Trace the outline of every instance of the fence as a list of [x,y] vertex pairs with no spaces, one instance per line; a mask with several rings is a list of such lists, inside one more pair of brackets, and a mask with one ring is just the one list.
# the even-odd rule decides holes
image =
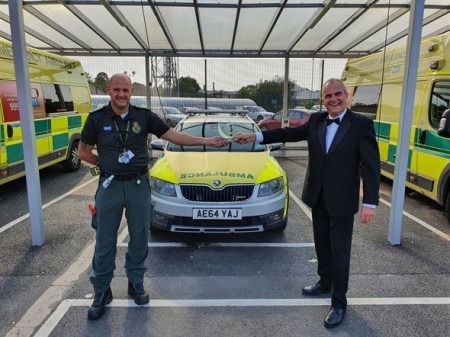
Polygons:
[[[231,58],[227,59],[215,58],[206,59],[196,58],[181,58],[174,61],[170,70],[160,69],[157,73],[150,74],[150,83],[146,83],[145,68],[146,70],[145,58],[137,57],[133,58],[103,57],[78,57],[94,82],[98,74],[103,73],[110,77],[114,73],[128,73],[134,85],[135,95],[146,96],[146,86],[150,86],[151,96],[168,97],[186,96],[191,97],[205,97],[205,88],[207,98],[246,98],[251,99],[268,111],[276,112],[283,108],[283,85],[285,70],[285,59],[241,59]],[[290,59],[289,64],[289,72],[290,90],[288,103],[290,108],[301,105],[308,107],[320,103],[320,91],[323,71],[323,79],[333,78],[340,78],[347,59]],[[192,80],[181,83],[182,78]],[[186,88],[186,82],[191,85]]]
[[[200,89],[196,94],[200,97],[205,96],[205,87],[208,98],[232,98],[237,97],[253,99],[259,105],[274,113],[282,109],[283,100],[281,86],[270,91],[271,82],[280,83],[284,82],[285,64],[284,59],[227,59],[213,58],[209,59],[191,58],[181,58],[173,62],[175,71],[158,76],[152,76],[152,82],[150,86],[152,96],[169,97],[177,96],[176,87],[177,80],[183,77],[194,79]],[[345,65],[346,59],[291,59],[289,63],[289,80],[292,84],[289,108],[301,105],[308,107],[320,103],[320,91],[323,72],[323,79],[334,78],[340,78]],[[101,72],[106,73],[109,77],[115,73],[129,73],[135,88],[135,95],[145,95],[145,71],[146,67],[144,58],[92,57],[80,57],[83,66],[93,79]],[[285,144],[282,150],[272,152],[277,157],[302,157],[307,156],[307,147],[306,142]],[[160,151],[150,151],[152,158],[159,157]],[[238,95],[243,92],[248,92],[250,96],[246,98]],[[250,91],[259,86],[261,90],[257,93]],[[269,88],[264,88],[265,83]]]

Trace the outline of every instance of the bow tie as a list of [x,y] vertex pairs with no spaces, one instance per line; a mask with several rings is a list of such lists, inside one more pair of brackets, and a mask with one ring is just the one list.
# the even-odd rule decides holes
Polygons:
[[340,120],[339,118],[331,119],[327,118],[326,121],[327,126],[333,123],[335,123],[339,125],[340,124]]

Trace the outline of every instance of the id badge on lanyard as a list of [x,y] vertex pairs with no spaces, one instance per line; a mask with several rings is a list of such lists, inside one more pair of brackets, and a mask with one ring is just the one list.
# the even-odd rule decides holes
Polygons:
[[134,156],[134,153],[126,148],[126,144],[128,139],[128,133],[130,126],[130,122],[128,119],[126,130],[125,140],[121,135],[118,127],[116,121],[114,121],[114,124],[120,141],[124,148],[123,147],[123,152],[119,155],[118,160],[118,162],[122,164],[126,164],[130,163],[130,162]]

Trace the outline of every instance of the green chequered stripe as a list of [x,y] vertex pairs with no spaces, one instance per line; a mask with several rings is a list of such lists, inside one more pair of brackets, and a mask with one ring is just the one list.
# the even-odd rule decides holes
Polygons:
[[388,139],[390,139],[390,132],[391,126],[389,123],[385,123],[377,121],[374,121],[374,128],[376,133],[378,137]]
[[44,135],[50,133],[51,131],[51,124],[50,119],[44,119],[42,120],[35,120],[35,132],[36,136]]
[[68,119],[68,127],[69,131],[71,129],[80,128],[82,124],[82,121],[81,116],[77,115],[75,116],[69,116]]
[[12,163],[18,162],[24,160],[24,156],[22,142],[18,144],[8,145],[6,148],[6,152],[9,166]]
[[419,147],[423,152],[433,154],[431,155],[437,156],[443,158],[450,159],[450,139],[443,137],[439,136],[435,130],[428,131],[426,133],[426,139],[425,144],[417,144],[416,142],[416,147]]
[[422,133],[420,129],[416,128],[414,130],[414,142],[415,144],[419,143],[420,139],[420,137],[421,133]]
[[[388,153],[388,162],[395,163],[395,157],[397,149],[397,146],[392,144],[389,144]],[[409,150],[408,153],[408,165],[407,163],[408,170],[411,166],[412,150]]]
[[[51,136],[52,147],[54,151],[57,151],[68,147],[69,143],[69,134],[82,127],[82,116],[78,115],[67,117],[68,129],[64,133]],[[6,147],[6,156],[8,163],[8,167],[14,163],[20,162],[24,160],[24,156],[23,143],[17,144],[8,144]],[[50,137],[52,130],[52,118],[47,118],[34,121],[35,133],[36,138],[41,138]],[[6,124],[0,125],[0,144],[4,145],[6,134]]]
[[62,148],[67,147],[69,142],[69,137],[68,133],[63,133],[65,134],[61,134],[53,136],[52,137],[53,148],[54,150]]

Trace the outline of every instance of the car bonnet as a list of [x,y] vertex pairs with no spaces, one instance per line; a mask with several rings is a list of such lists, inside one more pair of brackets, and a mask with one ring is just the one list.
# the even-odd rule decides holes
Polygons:
[[[284,173],[274,158],[267,152],[242,152],[238,153],[234,152],[170,152],[166,151],[164,156],[157,161],[150,172],[151,176],[167,181],[178,184],[207,184],[214,187],[219,187],[228,184],[253,184],[262,182],[279,177]],[[216,181],[219,180],[220,184]]]

